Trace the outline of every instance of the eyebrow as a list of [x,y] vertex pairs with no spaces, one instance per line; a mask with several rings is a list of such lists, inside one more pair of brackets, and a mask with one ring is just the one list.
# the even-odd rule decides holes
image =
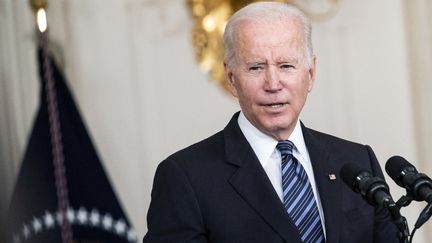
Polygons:
[[247,67],[248,66],[260,64],[260,65],[263,64],[268,64],[268,62],[266,61],[252,61],[250,62],[246,62]]
[[281,63],[292,63],[296,64],[299,63],[299,59],[298,58],[294,58],[291,57],[287,58],[281,58],[277,59],[276,63],[280,64]]
[[[286,63],[298,64],[299,62],[298,58],[279,58],[274,64],[276,65]],[[267,60],[263,61],[258,60],[256,61],[252,61],[246,62],[247,67],[248,66],[255,65],[267,65],[269,64]]]

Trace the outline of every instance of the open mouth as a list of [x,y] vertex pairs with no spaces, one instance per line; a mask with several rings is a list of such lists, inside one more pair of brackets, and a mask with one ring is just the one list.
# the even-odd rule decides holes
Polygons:
[[264,105],[265,106],[273,108],[278,108],[282,107],[286,105],[286,103],[273,103]]

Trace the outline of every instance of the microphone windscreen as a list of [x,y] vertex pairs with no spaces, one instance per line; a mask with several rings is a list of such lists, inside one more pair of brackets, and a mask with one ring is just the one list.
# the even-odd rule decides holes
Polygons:
[[340,176],[345,183],[351,188],[354,189],[353,186],[355,179],[362,170],[359,166],[353,163],[347,163],[341,168],[340,172]]
[[407,167],[413,167],[409,162],[402,157],[400,156],[393,156],[387,160],[385,167],[385,169],[387,173],[393,180],[397,182],[400,179],[398,179],[402,171]]

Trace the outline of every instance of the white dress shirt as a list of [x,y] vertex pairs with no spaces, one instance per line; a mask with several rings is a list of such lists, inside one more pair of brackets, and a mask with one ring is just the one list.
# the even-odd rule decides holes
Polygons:
[[[276,148],[278,141],[260,131],[249,122],[241,111],[238,120],[239,127],[251,146],[261,164],[265,171],[282,203],[284,202],[283,195],[281,169],[281,154]],[[324,234],[325,236],[325,225],[322,207],[318,191],[316,185],[312,167],[308,151],[304,139],[299,120],[297,120],[296,125],[292,133],[287,139],[294,143],[293,155],[304,168],[308,176],[317,204],[323,228]]]

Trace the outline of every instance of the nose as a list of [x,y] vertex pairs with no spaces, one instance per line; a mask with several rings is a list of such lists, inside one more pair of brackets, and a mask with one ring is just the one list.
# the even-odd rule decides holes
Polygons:
[[275,92],[279,91],[282,87],[282,86],[277,68],[270,64],[266,71],[265,76],[265,80],[264,89],[268,92]]

